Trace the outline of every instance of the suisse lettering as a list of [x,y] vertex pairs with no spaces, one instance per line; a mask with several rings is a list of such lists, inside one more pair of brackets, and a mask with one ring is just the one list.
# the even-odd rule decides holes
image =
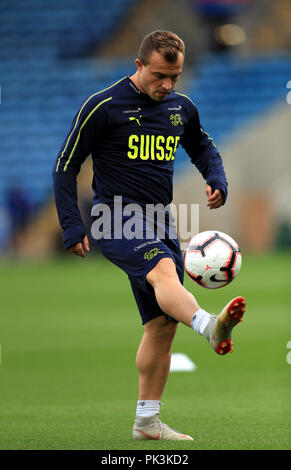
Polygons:
[[168,160],[166,161],[174,160],[176,152],[180,138],[179,136],[170,136],[166,137],[162,135],[136,135],[134,134],[129,136],[128,145],[128,150],[127,154],[128,158],[133,159],[139,158],[142,160]]

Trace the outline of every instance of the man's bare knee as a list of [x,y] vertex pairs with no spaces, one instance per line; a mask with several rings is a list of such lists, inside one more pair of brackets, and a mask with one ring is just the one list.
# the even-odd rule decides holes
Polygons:
[[177,329],[178,323],[172,321],[167,319],[165,315],[162,315],[148,322],[144,326],[144,330],[145,334],[150,335],[151,338],[160,342],[163,341],[171,343],[175,335]]
[[176,270],[176,266],[174,262],[171,258],[162,258],[148,274],[147,273],[146,279],[153,287],[165,277],[169,277],[169,276],[178,278],[178,276]]

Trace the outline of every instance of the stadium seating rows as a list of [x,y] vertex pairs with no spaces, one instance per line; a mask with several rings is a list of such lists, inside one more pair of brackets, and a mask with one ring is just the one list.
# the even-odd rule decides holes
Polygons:
[[[275,52],[267,54],[260,54],[247,57],[240,57],[229,54],[211,54],[203,56],[193,68],[193,80],[188,83],[188,95],[198,107],[201,123],[214,142],[218,144],[225,143],[237,133],[241,132],[245,126],[255,124],[259,115],[265,112],[277,103],[286,103],[286,85],[291,76],[291,53]],[[184,151],[177,151],[176,169],[183,169],[189,160]]]
[[68,131],[74,115],[84,99],[104,87],[106,83],[111,83],[133,71],[132,64],[125,63],[112,65],[102,61],[95,63],[88,60],[67,60],[60,66],[47,62],[47,67],[38,68],[37,63],[27,69],[17,70],[17,65],[10,61],[10,67],[6,67],[2,82],[2,101],[1,108],[2,122],[0,128],[0,151],[1,159],[0,188],[0,203],[3,202],[7,182],[22,180],[22,184],[29,189],[33,203],[37,206],[49,198],[51,193],[51,174],[52,166],[60,146]]
[[0,163],[0,205],[5,203],[5,195],[9,187],[21,184],[28,192],[35,209],[51,197],[51,170],[53,161],[75,113],[84,98],[102,88],[107,81],[114,81],[126,65],[117,66],[118,70],[107,66],[107,62],[95,62],[90,59],[92,53],[112,35],[112,31],[116,31],[130,10],[139,0],[112,0],[108,3],[101,0],[61,0],[25,0],[1,0],[0,5],[0,64],[1,90]]
[[112,0],[108,3],[101,0],[81,0],[64,0],[60,1],[56,0],[28,0],[24,2],[20,0],[2,0],[0,4],[0,14],[1,18],[0,33],[1,48],[0,53],[0,59],[10,58],[12,52],[14,57],[21,59],[28,57],[43,57],[43,51],[48,56],[74,57],[86,54],[92,45],[95,50],[98,45],[103,43],[118,27],[130,9],[138,0]]
[[241,131],[242,126],[265,111],[277,102],[285,103],[286,99],[286,86],[291,74],[291,54],[278,53],[264,54],[252,57],[234,57],[230,55],[206,56],[200,64],[196,72],[196,77],[189,91],[198,107],[202,123],[207,127],[207,132],[214,137],[217,142],[227,139],[230,133]]

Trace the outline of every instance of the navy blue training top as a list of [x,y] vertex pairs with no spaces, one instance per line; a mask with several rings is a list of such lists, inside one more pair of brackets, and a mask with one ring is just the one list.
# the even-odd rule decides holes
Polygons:
[[186,96],[175,91],[169,94],[163,101],[157,102],[153,100],[146,94],[137,89],[129,77],[125,77],[102,91],[92,95],[84,102],[75,117],[70,130],[59,152],[53,171],[55,197],[65,248],[82,240],[86,233],[77,204],[77,188],[76,177],[85,159],[91,154],[94,174],[93,179],[94,203],[113,200],[114,196],[122,196],[126,202],[146,203],[167,205],[172,201],[173,181],[173,169],[176,150],[181,143],[190,158],[211,188],[223,190],[225,203],[227,195],[227,182],[221,157],[212,140],[202,128],[197,110],[193,102]]

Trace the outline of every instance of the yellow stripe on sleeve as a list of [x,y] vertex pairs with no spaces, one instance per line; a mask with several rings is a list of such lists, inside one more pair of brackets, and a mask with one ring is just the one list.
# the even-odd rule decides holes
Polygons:
[[75,143],[71,152],[67,160],[63,171],[65,172],[70,161],[74,153],[76,147],[80,138],[80,135],[81,131],[86,124],[89,119],[96,110],[104,103],[111,100],[113,98],[111,97],[108,98],[100,102],[89,114],[81,126],[79,130],[78,135],[75,141]]
[[[123,78],[116,82],[112,85],[90,96],[86,101],[81,108],[79,112],[73,129],[68,138],[65,146],[62,152],[62,153],[58,159],[58,162],[56,168],[56,172],[58,172],[59,165],[61,160],[62,159],[72,136],[78,124],[81,113],[83,109],[90,100],[95,96],[111,88],[119,83],[127,77],[123,77]],[[107,101],[108,100],[104,100],[101,104],[105,101]],[[71,157],[70,155],[69,160]],[[91,112],[90,115],[92,114]],[[78,136],[79,138],[79,133]]]
[[186,95],[181,93],[178,93],[176,90],[174,93],[184,97],[186,98],[196,107],[194,102]]

